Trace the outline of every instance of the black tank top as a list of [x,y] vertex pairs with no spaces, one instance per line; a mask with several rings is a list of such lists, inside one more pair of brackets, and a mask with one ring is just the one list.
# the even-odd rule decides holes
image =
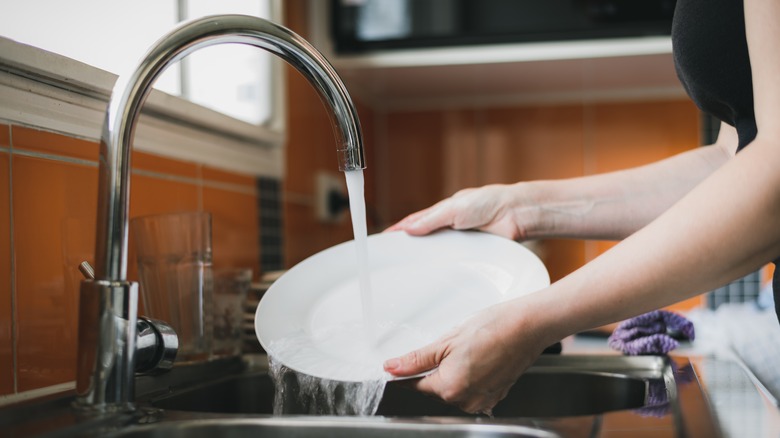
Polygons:
[[[677,0],[672,29],[672,39],[675,65],[678,76],[687,92],[701,110],[735,127],[739,136],[738,152],[755,139],[757,132],[754,109],[752,78],[746,35],[743,0]],[[776,269],[773,281],[776,311],[780,319],[780,269]],[[776,267],[780,260],[775,260]]]
[[677,0],[672,30],[675,66],[679,77],[689,95],[701,110],[735,127],[739,136],[739,150],[755,139],[757,132],[754,111],[751,69],[745,31],[743,0]]

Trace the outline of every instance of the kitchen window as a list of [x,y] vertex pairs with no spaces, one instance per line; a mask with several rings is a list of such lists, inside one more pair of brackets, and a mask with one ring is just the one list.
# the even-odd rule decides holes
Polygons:
[[[116,74],[127,72],[155,41],[181,21],[214,14],[236,13],[275,19],[271,0],[223,0],[216,2],[209,0],[135,0],[131,2],[98,0],[74,0],[66,2],[54,0],[27,0],[6,5],[0,19],[0,35],[65,56]],[[167,70],[154,87],[249,123],[261,125],[269,122],[272,117],[273,102],[271,85],[273,80],[272,55],[252,47],[232,44],[209,47],[195,53]]]

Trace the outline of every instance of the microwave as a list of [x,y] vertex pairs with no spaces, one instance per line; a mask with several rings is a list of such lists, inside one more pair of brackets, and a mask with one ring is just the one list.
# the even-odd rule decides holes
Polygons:
[[676,0],[331,0],[330,7],[332,36],[336,52],[342,54],[401,49],[530,42],[657,36],[669,36]]

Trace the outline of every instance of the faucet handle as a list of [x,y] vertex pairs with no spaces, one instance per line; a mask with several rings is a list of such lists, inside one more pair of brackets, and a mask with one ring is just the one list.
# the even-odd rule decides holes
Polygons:
[[91,264],[87,261],[83,261],[79,264],[78,268],[80,272],[81,272],[85,279],[90,280],[94,280],[95,278],[95,274],[94,269]]
[[[136,324],[137,330],[135,360],[135,372],[146,373],[160,371],[166,371],[172,368],[178,349],[178,337],[174,329],[165,322],[145,317],[139,316]],[[86,280],[94,280],[94,269],[88,261],[82,261],[78,268]]]
[[179,344],[177,335],[174,329],[166,323],[161,321],[142,316],[138,316],[137,327],[135,371],[142,373],[152,373],[170,370],[173,366],[177,353]]

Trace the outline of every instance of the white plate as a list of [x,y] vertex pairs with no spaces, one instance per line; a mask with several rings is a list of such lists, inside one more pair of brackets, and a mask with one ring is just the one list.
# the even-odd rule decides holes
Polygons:
[[363,326],[355,243],[349,241],[315,254],[289,270],[274,283],[264,295],[255,313],[255,330],[260,343],[269,355],[289,368],[311,376],[342,381],[364,381],[388,377],[382,367],[383,361],[426,345],[480,310],[503,301],[536,291],[549,285],[549,276],[543,264],[531,251],[514,241],[484,233],[445,230],[425,237],[412,237],[400,231],[369,236],[368,244],[376,337],[370,341]]

